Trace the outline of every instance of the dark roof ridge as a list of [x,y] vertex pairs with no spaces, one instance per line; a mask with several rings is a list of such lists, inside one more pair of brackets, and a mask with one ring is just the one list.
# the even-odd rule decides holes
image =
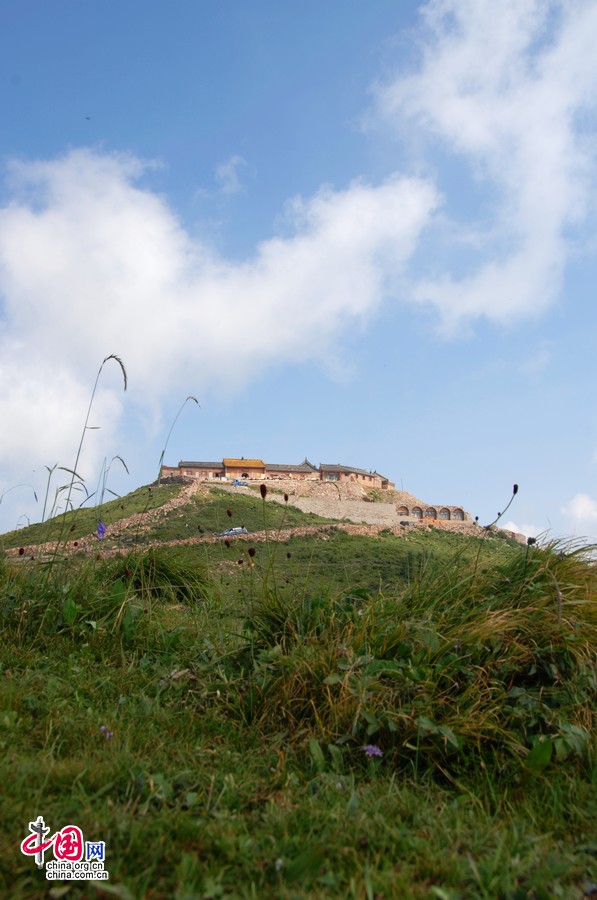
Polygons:
[[224,468],[222,461],[217,462],[209,461],[210,462],[200,461],[186,461],[180,460],[178,466],[198,467],[213,468]]
[[337,464],[330,464],[320,463],[320,471],[340,471],[359,474],[369,476],[373,474],[372,472],[359,468]]

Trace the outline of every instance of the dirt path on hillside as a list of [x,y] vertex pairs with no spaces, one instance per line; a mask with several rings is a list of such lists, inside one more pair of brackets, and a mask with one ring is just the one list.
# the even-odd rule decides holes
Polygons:
[[[385,526],[370,524],[358,524],[346,522],[257,531],[246,535],[240,535],[230,540],[231,545],[241,547],[268,542],[287,542],[292,538],[319,535],[322,540],[328,540],[330,534],[339,531],[352,535],[375,537],[382,531],[402,537],[406,540],[423,530],[432,530],[434,526],[423,523],[412,527],[397,525],[391,528]],[[59,548],[61,556],[81,555],[105,558],[125,555],[130,552],[145,551],[162,547],[191,546],[224,543],[226,538],[215,535],[203,535],[167,541],[159,540],[140,543],[132,546],[107,548],[99,543],[93,534],[74,542],[67,542]],[[25,548],[23,559],[29,559],[52,556],[56,553],[57,547],[55,542]],[[445,526],[441,530],[479,536],[483,532],[479,526],[463,523],[457,525]],[[19,558],[19,550],[15,548],[6,551],[7,555]]]
[[[347,483],[296,482],[277,480],[274,485],[268,483],[267,502],[291,505],[333,520],[328,524],[264,530],[236,537],[233,541],[248,544],[270,541],[285,542],[291,538],[319,534],[325,540],[330,532],[339,530],[351,535],[376,536],[382,531],[390,532],[406,539],[416,531],[433,529],[480,536],[482,528],[474,523],[436,520],[431,525],[424,521],[413,525],[400,525],[396,511],[396,503],[420,504],[421,500],[406,492],[388,492],[392,498],[392,503],[371,502],[364,499],[368,494],[359,484]],[[24,548],[24,555],[17,548],[5,551],[11,557],[23,556],[27,558],[54,555],[58,548],[61,555],[92,554],[108,557],[129,553],[132,549],[144,550],[165,546],[189,546],[221,542],[225,540],[217,535],[201,535],[168,541],[160,540],[133,544],[133,546],[109,548],[99,543],[94,533],[58,546],[55,541]],[[195,496],[208,496],[213,486],[225,491],[256,497],[256,491],[250,487],[192,482],[184,485],[178,495],[156,508],[121,519],[110,526],[110,540],[125,536],[141,538],[155,522],[162,519],[175,509],[185,506]],[[512,532],[505,532],[523,543],[525,538]]]

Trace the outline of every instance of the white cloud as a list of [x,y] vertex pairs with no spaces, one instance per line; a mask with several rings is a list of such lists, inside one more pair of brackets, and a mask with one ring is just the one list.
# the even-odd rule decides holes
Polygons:
[[[481,255],[462,277],[448,273],[419,282],[414,295],[419,302],[432,304],[441,312],[446,329],[454,329],[464,319],[480,316],[506,323],[520,316],[540,313],[557,296],[569,250],[570,230],[587,216],[595,200],[594,142],[590,139],[595,120],[582,114],[594,111],[597,85],[597,67],[594,48],[597,43],[597,3],[559,2],[548,4],[540,0],[432,0],[423,7],[425,31],[418,70],[413,74],[401,74],[377,90],[378,112],[406,137],[413,124],[437,139],[442,148],[466,158],[475,179],[496,191],[489,222],[479,221],[475,241]],[[459,236],[453,222],[452,234]]]
[[597,518],[597,500],[594,500],[590,495],[583,493],[577,493],[560,511],[567,517],[578,523],[585,522],[594,522]]
[[[238,390],[239,372],[243,384],[275,362],[332,358],[341,334],[363,323],[374,313],[392,279],[400,275],[439,199],[430,185],[419,179],[394,177],[375,187],[358,181],[342,191],[323,189],[310,199],[294,198],[286,212],[287,237],[273,237],[258,246],[252,259],[239,264],[227,261],[190,237],[163,199],[138,185],[144,166],[138,159],[78,149],[57,160],[13,165],[10,200],[0,211],[0,295],[4,305],[0,322],[0,420],[3,424],[3,478],[5,486],[23,479],[23,469],[41,463],[71,465],[97,366],[108,353],[118,353],[128,369],[132,402],[156,404],[172,392],[201,394],[210,383]],[[123,402],[119,371],[104,373],[95,409],[97,423],[114,433]]]
[[529,377],[537,377],[543,374],[551,363],[554,355],[551,341],[549,344],[545,345],[536,351],[523,362],[519,367],[520,371],[525,375]]
[[511,520],[503,524],[500,523],[499,527],[510,531],[524,535],[526,537],[536,537],[545,532],[545,528],[542,528],[533,524],[526,523],[518,524]]
[[218,165],[216,169],[216,178],[220,185],[223,193],[231,195],[242,191],[243,187],[240,178],[240,172],[248,166],[247,162],[241,155],[233,155],[225,162]]

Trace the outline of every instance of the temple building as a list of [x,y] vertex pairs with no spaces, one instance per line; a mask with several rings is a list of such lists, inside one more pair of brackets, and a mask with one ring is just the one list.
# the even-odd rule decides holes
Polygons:
[[338,464],[320,464],[319,468],[305,458],[300,464],[266,463],[261,459],[242,458],[225,458],[220,462],[188,461],[180,461],[177,467],[162,465],[161,478],[178,476],[203,480],[240,480],[247,481],[277,479],[293,479],[335,482],[351,482],[360,484],[365,487],[384,489],[396,487],[389,479],[377,472]]

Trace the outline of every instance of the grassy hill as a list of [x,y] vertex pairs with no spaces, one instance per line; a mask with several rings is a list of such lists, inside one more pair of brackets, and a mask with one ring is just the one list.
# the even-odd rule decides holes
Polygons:
[[[406,534],[353,535],[331,522],[249,496],[216,490],[180,499],[180,485],[138,490],[122,500],[3,536],[4,547],[28,549],[0,556],[0,738],[2,779],[0,893],[13,897],[63,896],[60,882],[50,882],[18,848],[30,821],[40,813],[52,829],[78,824],[87,840],[105,840],[110,892],[117,897],[228,897],[581,898],[595,878],[597,791],[595,720],[597,693],[597,576],[584,547],[522,546],[501,539],[414,529]],[[107,896],[101,885],[64,883],[71,896]],[[213,536],[229,525],[246,524],[248,537],[227,542]],[[105,539],[86,541],[99,519],[108,526]],[[38,544],[52,539],[54,549],[40,553]]]
[[282,513],[279,506],[264,505],[257,494],[250,496],[216,488],[206,488],[190,495],[182,505],[171,505],[185,490],[182,484],[163,484],[140,488],[128,495],[92,508],[83,508],[57,516],[44,523],[31,525],[1,536],[0,541],[5,548],[28,547],[52,541],[71,542],[95,534],[99,520],[107,527],[102,547],[113,549],[156,541],[164,542],[187,539],[200,534],[214,535],[231,526],[244,524],[251,533],[265,528],[294,527],[325,523],[329,520],[302,511],[290,505]]
[[96,532],[98,521],[102,521],[111,529],[116,523],[133,516],[143,514],[159,508],[180,494],[183,485],[177,484],[159,485],[159,488],[147,486],[139,488],[127,495],[91,508],[82,507],[54,517],[43,523],[37,523],[5,534],[0,537],[0,546],[6,549],[24,546],[30,546],[50,541],[73,541]]

